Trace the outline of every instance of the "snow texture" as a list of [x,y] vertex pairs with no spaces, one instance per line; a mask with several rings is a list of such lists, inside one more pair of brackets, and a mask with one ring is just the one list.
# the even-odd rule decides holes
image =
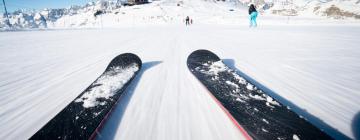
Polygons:
[[[360,110],[359,98],[360,68],[359,58],[360,54],[358,35],[360,31],[358,26],[269,26],[256,29],[250,29],[245,26],[215,25],[195,25],[189,28],[179,25],[137,27],[117,29],[37,31],[23,32],[0,32],[0,72],[4,73],[0,77],[0,125],[0,139],[27,139],[45,124],[75,98],[100,75],[111,59],[121,53],[130,52],[137,54],[142,58],[145,66],[141,76],[124,99],[120,99],[120,104],[106,124],[102,132],[104,138],[129,139],[242,139],[231,122],[211,98],[207,92],[188,70],[186,66],[186,58],[193,51],[199,49],[209,49],[221,56],[228,65],[233,65],[289,101],[304,109],[336,129],[354,139],[352,123],[354,117]],[[152,61],[161,63],[152,66]]]
[[293,136],[293,140],[300,140],[300,139],[295,133]]
[[[281,97],[301,108],[300,115],[308,112],[352,139],[357,138],[354,133],[360,131],[353,126],[360,109],[360,86],[360,59],[359,38],[360,34],[359,21],[353,20],[331,20],[309,16],[284,17],[265,13],[258,17],[259,28],[249,30],[246,9],[223,3],[184,0],[182,6],[176,6],[177,1],[157,1],[150,4],[127,7],[95,18],[91,12],[74,13],[59,17],[56,21],[47,20],[47,27],[59,29],[79,27],[94,29],[0,32],[0,94],[0,139],[27,139],[43,126],[75,98],[99,76],[112,58],[122,53],[129,52],[137,54],[144,62],[139,78],[132,83],[129,89],[116,108],[100,133],[100,139],[154,139],[158,140],[177,139],[242,139],[243,137],[228,118],[186,67],[186,58],[193,51],[199,49],[207,49],[217,53],[227,65],[232,65],[273,91]],[[194,25],[189,27],[183,26],[183,19],[187,14],[194,18]],[[29,21],[30,28],[37,26],[36,21],[26,20],[16,20],[20,22]],[[33,18],[34,15],[23,15],[24,18]],[[243,78],[239,82],[247,84]],[[269,100],[264,97],[254,97],[261,99]]]
[[111,97],[129,81],[134,74],[139,68],[135,63],[125,68],[119,67],[111,67],[109,71],[105,72],[102,76],[93,83],[93,85],[99,85],[92,88],[88,91],[86,92],[80,97],[75,100],[75,102],[83,102],[83,107],[86,108],[93,107],[99,105],[105,105],[106,103],[105,101],[101,102],[99,99],[103,98],[108,99]]
[[[228,67],[221,61],[217,61],[212,63],[211,62],[202,64],[205,66],[209,66],[209,70],[203,70],[198,68],[200,67],[194,68],[201,72],[210,75],[215,76],[216,78],[212,80],[218,80],[218,73],[226,71],[232,74],[232,75],[236,75],[238,76],[235,76],[236,80],[239,81],[240,84],[244,84],[248,90],[256,90],[258,89],[251,84],[252,83],[247,82],[244,78],[239,76],[236,73],[236,71],[232,70]],[[239,101],[242,101],[247,99],[249,97],[253,98],[257,100],[262,100],[266,101],[266,105],[270,107],[274,107],[271,105],[275,105],[280,106],[280,104],[274,100],[273,99],[273,98],[265,94],[262,94],[262,96],[249,94],[249,96],[242,96],[242,94],[237,93],[241,91],[241,90],[239,86],[234,83],[230,81],[226,81],[226,85],[227,84],[235,88],[232,95],[235,96],[240,96],[236,99]],[[259,93],[261,93],[264,91],[258,90]]]

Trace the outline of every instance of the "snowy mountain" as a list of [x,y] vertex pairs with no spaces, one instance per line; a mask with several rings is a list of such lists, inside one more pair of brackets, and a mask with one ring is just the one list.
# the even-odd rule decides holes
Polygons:
[[272,13],[276,14],[285,15],[314,15],[331,18],[336,19],[344,19],[349,18],[360,19],[360,1],[358,0],[294,0],[296,1],[288,0],[275,0],[269,3],[274,5],[271,9]]
[[[10,22],[13,29],[40,28],[72,28],[83,27],[87,28],[108,26],[112,27],[122,25],[147,24],[156,24],[169,23],[173,21],[182,21],[185,15],[190,15],[199,19],[203,23],[228,23],[237,24],[243,22],[236,20],[240,18],[247,18],[247,5],[252,2],[248,0],[239,1],[235,0],[220,1],[214,0],[199,0],[195,1],[185,0],[172,0],[154,1],[149,4],[130,6],[124,6],[116,1],[102,1],[91,2],[82,6],[72,6],[68,8],[56,9],[45,9],[38,11],[31,11],[19,10],[9,14]],[[285,16],[309,17],[319,19],[329,18],[332,19],[360,19],[360,0],[256,0],[255,3],[259,11],[271,17],[276,15]],[[0,28],[6,29],[6,19],[4,15],[0,18]]]
[[[70,6],[69,8],[55,9],[45,9],[38,11],[34,11],[18,10],[9,14],[9,20],[12,27],[17,29],[20,28],[39,28],[56,27],[58,23],[63,21],[62,18],[70,17],[78,15],[89,14],[89,13],[93,14],[97,11],[101,11],[108,12],[114,9],[118,8],[118,3],[115,2],[117,1],[97,1],[96,3],[92,2],[87,3],[86,5],[80,6]],[[6,24],[6,17],[2,16],[0,21],[0,28],[5,28]],[[89,16],[90,19],[93,16]],[[82,24],[78,25],[79,26]]]
[[[121,17],[122,22],[124,23],[135,22],[139,22],[141,23],[140,19],[148,19],[151,21],[155,21],[152,19],[158,19],[162,21],[164,20],[168,21],[170,19],[178,17],[172,12],[180,11],[181,7],[186,9],[186,11],[189,11],[197,9],[201,7],[202,11],[206,11],[204,6],[208,4],[194,4],[199,2],[195,2],[191,2],[191,5],[183,6],[184,3],[190,3],[190,1],[157,1],[150,4],[143,5],[127,6],[123,6],[115,1],[99,1],[95,2],[91,2],[83,6],[72,6],[68,8],[58,9],[45,9],[38,11],[30,11],[20,10],[13,12],[9,14],[10,22],[11,26],[16,29],[27,28],[56,28],[79,27],[93,27],[102,26],[104,22],[112,24],[117,24],[113,22],[119,22]],[[6,28],[6,20],[5,16],[0,17],[0,28]],[[201,2],[199,3],[216,3],[216,1],[209,1],[207,2]],[[234,1],[230,1],[227,3],[234,3]],[[168,13],[170,9],[172,13]],[[211,8],[207,10],[212,10]],[[116,19],[115,21],[112,19]]]

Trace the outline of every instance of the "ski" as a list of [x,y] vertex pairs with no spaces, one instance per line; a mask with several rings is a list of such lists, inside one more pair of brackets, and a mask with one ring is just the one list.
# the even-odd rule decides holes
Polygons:
[[126,53],[118,56],[113,59],[102,74],[87,88],[51,120],[31,137],[30,140],[41,139],[47,140],[64,139],[94,139],[120,97],[139,71],[141,69],[142,63],[140,58],[134,54]]
[[190,54],[187,60],[187,65],[192,74],[205,86],[214,98],[219,103],[221,107],[231,114],[231,118],[234,118],[239,125],[249,134],[252,139],[260,140],[267,139],[276,139],[280,140],[291,139],[332,139],[331,137],[282,104],[255,86],[247,80],[236,73],[236,71],[225,65],[217,55],[207,50],[197,50]]

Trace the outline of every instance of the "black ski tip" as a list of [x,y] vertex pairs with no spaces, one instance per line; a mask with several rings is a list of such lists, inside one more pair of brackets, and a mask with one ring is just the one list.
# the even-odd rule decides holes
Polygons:
[[134,63],[138,64],[139,68],[140,69],[141,69],[142,63],[141,59],[136,55],[132,53],[124,53],[122,54],[121,54],[117,56],[112,60],[108,66],[105,71],[109,70],[110,68],[114,66],[118,66],[125,67],[130,65]]
[[208,50],[202,49],[198,50],[197,50],[193,52],[188,56],[187,61],[188,67],[191,68],[194,66],[205,63],[210,61],[214,62],[222,60],[216,55],[216,54]]
[[[130,83],[141,69],[142,63],[141,59],[137,55],[130,53],[125,53],[117,56],[113,59],[107,67],[105,71],[87,88],[54,117],[32,136],[28,139],[33,140],[51,140],[60,139],[64,140],[81,139],[92,139],[96,137],[98,131],[106,120],[108,115],[110,114],[114,106],[122,95]],[[123,68],[132,67],[137,64],[138,69],[134,73],[122,87],[114,92],[112,96],[108,98],[104,98],[100,97],[95,99],[102,102],[105,104],[88,107],[84,107],[82,102],[77,102],[76,100],[83,96],[87,92],[92,90],[97,87],[102,85],[102,83],[96,83],[98,79],[104,76],[108,77],[114,74],[121,73],[121,71],[114,71],[112,67],[118,67]]]

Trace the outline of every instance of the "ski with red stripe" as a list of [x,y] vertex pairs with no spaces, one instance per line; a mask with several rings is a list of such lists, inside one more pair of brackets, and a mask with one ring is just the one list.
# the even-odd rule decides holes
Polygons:
[[256,140],[271,139],[332,139],[330,136],[279,102],[247,80],[243,77],[236,73],[236,71],[230,68],[213,52],[206,50],[196,50],[190,54],[187,60],[187,65],[192,74],[206,87],[214,99],[229,117],[233,121],[235,120],[239,125],[240,130],[245,130],[246,132],[245,136],[248,134],[251,138]]

